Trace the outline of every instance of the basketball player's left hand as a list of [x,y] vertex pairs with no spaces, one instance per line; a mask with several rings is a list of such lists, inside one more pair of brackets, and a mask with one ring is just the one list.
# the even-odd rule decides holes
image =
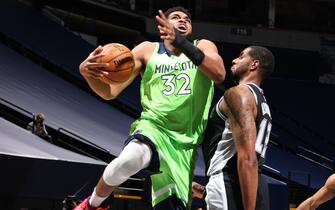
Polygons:
[[160,9],[159,12],[158,10],[159,14],[160,15],[156,15],[156,19],[158,23],[158,29],[160,34],[160,38],[163,40],[167,40],[171,42],[172,43],[175,39],[175,33],[174,26],[168,19]]

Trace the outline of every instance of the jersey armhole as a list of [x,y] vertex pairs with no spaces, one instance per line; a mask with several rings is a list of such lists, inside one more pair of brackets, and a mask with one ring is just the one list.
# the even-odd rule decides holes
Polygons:
[[256,107],[258,104],[258,99],[257,95],[255,91],[249,84],[245,84],[252,93],[254,97],[256,102]]
[[225,121],[227,118],[227,116],[222,112],[221,111],[219,108],[219,104],[224,100],[224,97],[221,97],[217,104],[215,106],[215,110],[219,117]]
[[157,53],[159,49],[159,42],[155,42],[154,45],[155,43],[155,47],[146,64],[146,66],[143,71],[142,73],[143,75],[145,71],[147,67],[147,66],[151,64],[153,56],[156,54],[157,54]]

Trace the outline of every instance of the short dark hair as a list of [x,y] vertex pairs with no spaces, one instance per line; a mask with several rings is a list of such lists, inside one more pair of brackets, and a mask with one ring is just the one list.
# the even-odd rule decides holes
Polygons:
[[270,50],[264,47],[258,46],[250,46],[247,48],[250,48],[249,54],[251,58],[258,60],[259,60],[260,64],[259,66],[261,75],[263,80],[269,77],[270,75],[274,70],[275,63],[275,59],[274,56]]
[[170,8],[164,12],[165,16],[168,17],[172,12],[179,11],[184,13],[190,18],[188,19],[192,19],[190,12],[188,10],[181,6],[178,6]]

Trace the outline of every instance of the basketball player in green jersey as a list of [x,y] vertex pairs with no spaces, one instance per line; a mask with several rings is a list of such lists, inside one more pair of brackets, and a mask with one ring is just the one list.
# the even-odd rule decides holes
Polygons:
[[117,186],[142,169],[148,169],[154,172],[159,172],[151,176],[152,184],[152,204],[154,209],[175,210],[189,209],[190,205],[190,187],[192,179],[197,147],[202,140],[203,132],[207,122],[207,118],[213,95],[213,82],[223,82],[225,75],[225,70],[222,58],[219,56],[217,48],[213,42],[203,39],[193,43],[186,39],[192,32],[191,16],[187,10],[181,7],[174,7],[164,13],[160,11],[156,18],[160,35],[163,42],[159,43],[145,41],[137,46],[132,51],[135,62],[135,66],[132,76],[125,83],[107,84],[99,80],[107,73],[102,70],[109,64],[95,62],[101,55],[101,46],[91,53],[86,60],[81,63],[80,68],[81,73],[95,93],[107,100],[115,98],[125,88],[130,84],[140,72],[142,76],[141,87],[141,102],[143,110],[139,119],[131,125],[130,136],[126,141],[126,145],[120,155],[107,166],[92,195],[77,206],[74,210],[89,209],[96,209],[111,193]]

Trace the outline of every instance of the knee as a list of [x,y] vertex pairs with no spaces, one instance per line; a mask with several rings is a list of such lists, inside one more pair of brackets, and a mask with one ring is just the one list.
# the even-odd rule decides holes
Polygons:
[[105,183],[111,186],[117,186],[121,184],[128,179],[128,178],[136,173],[143,168],[140,163],[133,158],[131,157],[126,158],[122,158],[118,157],[113,160],[106,168],[103,175],[103,180],[104,178]]
[[105,169],[103,175],[103,179],[105,182],[107,184],[111,186],[117,186],[121,184],[129,178],[132,174],[129,174],[128,170],[126,170],[126,167],[129,167],[124,164],[127,162],[122,161],[121,162],[119,158],[115,158]]
[[121,153],[119,157],[115,158],[106,168],[103,175],[104,180],[108,185],[115,186],[120,184],[140,170],[148,166],[150,162],[151,156],[151,150],[147,145],[135,142],[130,142],[124,149]]

